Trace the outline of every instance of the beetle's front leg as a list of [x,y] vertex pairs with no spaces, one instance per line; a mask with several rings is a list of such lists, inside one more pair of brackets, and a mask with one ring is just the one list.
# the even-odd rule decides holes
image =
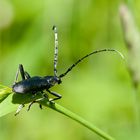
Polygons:
[[56,96],[56,98],[50,99],[48,100],[51,101],[57,100],[63,97],[62,96],[62,95],[59,94],[55,92],[48,90],[47,90],[49,93],[55,96]]

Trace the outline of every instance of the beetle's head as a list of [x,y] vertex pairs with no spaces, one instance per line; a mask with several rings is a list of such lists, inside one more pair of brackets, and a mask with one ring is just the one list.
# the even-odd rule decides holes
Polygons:
[[50,86],[51,87],[55,85],[56,84],[60,84],[62,82],[60,78],[56,76],[47,76],[45,77],[47,81]]
[[59,77],[55,76],[54,75],[53,80],[56,82],[54,83],[61,84],[62,83],[61,79]]

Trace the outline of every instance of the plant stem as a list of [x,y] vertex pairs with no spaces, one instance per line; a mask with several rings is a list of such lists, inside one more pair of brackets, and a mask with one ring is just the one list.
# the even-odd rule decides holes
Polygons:
[[[134,19],[134,15],[133,15],[131,10],[130,10],[126,4],[122,4],[120,7],[120,15],[122,26],[124,37],[124,41],[125,41],[128,52],[128,58],[127,67],[131,77],[132,81],[133,91],[134,105],[135,116],[136,128],[138,129],[140,125],[140,114],[139,109],[140,111],[139,102],[139,89],[138,91],[140,80],[140,62],[139,64],[140,56],[140,33]],[[130,0],[128,1],[132,3],[132,1]]]
[[94,132],[98,135],[105,139],[106,140],[115,140],[115,139],[106,133],[95,126],[81,117],[67,109],[63,107],[56,103],[51,102],[45,99],[43,100],[36,101],[40,104],[43,105],[52,109],[58,112],[63,114],[68,117],[78,122],[89,129]]
[[135,119],[135,125],[137,130],[139,130],[140,128],[139,123],[140,125],[140,115],[139,110],[140,112],[139,101],[139,95],[138,88],[134,87],[133,88],[133,93],[132,91],[133,95],[132,93],[133,101],[134,114],[135,116],[134,115]]

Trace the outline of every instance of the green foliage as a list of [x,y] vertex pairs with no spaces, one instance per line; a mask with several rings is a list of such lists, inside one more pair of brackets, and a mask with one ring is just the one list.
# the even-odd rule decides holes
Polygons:
[[11,88],[1,85],[0,86],[0,103],[5,99],[12,93]]
[[[106,140],[114,140],[113,138],[104,132],[93,125],[76,114],[63,107],[59,105],[54,102],[50,102],[47,98],[43,98],[42,95],[41,91],[40,93],[37,94],[33,96],[33,95],[29,93],[27,94],[13,94],[12,99],[12,103],[15,104],[23,104],[32,103],[30,102],[35,101],[40,104],[44,106],[49,107],[54,110],[59,112],[80,123],[84,126],[91,130]],[[13,109],[14,108],[10,108],[12,107],[7,105],[9,104],[3,104],[6,106],[4,106],[0,104],[0,108],[1,112],[0,113],[0,117],[4,115],[6,115],[6,113],[10,113],[10,110],[12,113]],[[9,88],[5,86],[1,85],[2,88],[1,91],[6,94],[6,92],[10,94],[11,92],[12,94],[12,92],[11,88]]]

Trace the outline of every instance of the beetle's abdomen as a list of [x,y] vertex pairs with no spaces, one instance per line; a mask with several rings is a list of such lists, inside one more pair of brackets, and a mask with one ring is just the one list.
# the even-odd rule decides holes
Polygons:
[[50,87],[48,87],[48,82],[45,78],[39,77],[32,77],[32,78],[24,80],[25,81],[21,81],[13,85],[12,90],[13,88],[13,92],[20,93],[29,93],[33,92],[31,93],[41,91]]

